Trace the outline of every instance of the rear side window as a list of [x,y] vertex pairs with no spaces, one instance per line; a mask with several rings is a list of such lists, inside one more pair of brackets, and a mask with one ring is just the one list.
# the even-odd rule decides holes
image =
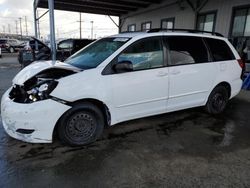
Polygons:
[[216,39],[206,38],[205,39],[209,48],[214,61],[222,61],[233,60],[235,59],[234,55],[231,50],[230,48],[225,41]]
[[202,63],[209,62],[207,49],[202,39],[203,38],[198,37],[180,36],[174,36],[172,37],[167,37],[167,44],[169,49],[170,61],[169,65],[184,65],[198,63]]

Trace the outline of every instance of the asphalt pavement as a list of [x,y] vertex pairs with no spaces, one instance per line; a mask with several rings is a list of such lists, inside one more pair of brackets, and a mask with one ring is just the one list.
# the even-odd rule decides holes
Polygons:
[[[217,116],[212,116],[204,112],[202,108],[197,108],[126,122],[107,129],[102,138],[93,144],[83,147],[70,147],[64,146],[57,140],[52,144],[30,144],[13,139],[6,135],[0,122],[0,187],[78,187],[194,187],[250,187],[250,91],[242,91],[237,97],[231,100],[224,114]],[[16,54],[4,54],[0,62],[0,97],[11,84],[11,80],[21,68],[17,62]]]

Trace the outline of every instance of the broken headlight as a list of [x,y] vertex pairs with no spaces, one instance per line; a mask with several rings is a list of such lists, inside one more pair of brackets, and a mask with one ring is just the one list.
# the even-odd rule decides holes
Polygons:
[[58,83],[58,82],[52,79],[36,78],[32,84],[28,84],[30,86],[27,86],[27,83],[25,86],[14,85],[11,91],[10,92],[9,96],[14,102],[21,103],[30,103],[42,100],[48,99],[50,98],[50,94],[56,87]]
[[56,87],[58,83],[57,81],[53,80],[39,78],[37,84],[31,88],[31,89],[27,91],[28,99],[30,102],[34,102],[42,100],[48,99],[50,94]]

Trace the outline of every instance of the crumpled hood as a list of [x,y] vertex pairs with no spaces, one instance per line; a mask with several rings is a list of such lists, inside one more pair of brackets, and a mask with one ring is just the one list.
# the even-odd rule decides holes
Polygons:
[[80,72],[82,70],[69,64],[63,63],[58,61],[57,60],[55,64],[53,64],[53,61],[37,61],[33,63],[26,67],[17,74],[14,78],[12,82],[12,83],[16,85],[20,85],[20,86],[24,84],[24,82],[33,77],[39,73],[45,70],[52,69],[60,69],[71,70],[76,72]]

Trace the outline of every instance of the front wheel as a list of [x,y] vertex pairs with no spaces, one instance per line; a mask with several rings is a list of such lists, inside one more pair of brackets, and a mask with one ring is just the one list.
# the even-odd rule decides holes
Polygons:
[[211,93],[209,97],[206,105],[205,108],[208,113],[216,115],[216,114],[220,114],[220,113],[224,112],[225,109],[229,99],[229,93],[227,88],[223,86],[217,86]]
[[90,144],[100,137],[103,131],[104,125],[104,118],[102,113],[100,109],[97,107],[89,103],[82,103],[84,104],[79,104],[73,107],[63,115],[61,119],[59,121],[58,128],[57,126],[58,135],[61,141],[72,146],[77,146]]

